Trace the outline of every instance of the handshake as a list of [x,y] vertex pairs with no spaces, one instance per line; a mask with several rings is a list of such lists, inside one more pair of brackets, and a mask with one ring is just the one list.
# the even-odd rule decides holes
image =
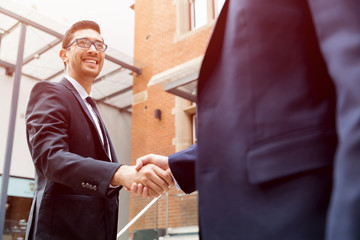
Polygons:
[[172,186],[174,185],[174,183],[168,162],[168,157],[154,154],[151,154],[141,157],[136,160],[136,165],[132,166],[123,165],[116,171],[110,185],[119,186],[119,185],[124,186],[127,191],[130,191],[137,195],[145,198],[148,197],[157,197]]

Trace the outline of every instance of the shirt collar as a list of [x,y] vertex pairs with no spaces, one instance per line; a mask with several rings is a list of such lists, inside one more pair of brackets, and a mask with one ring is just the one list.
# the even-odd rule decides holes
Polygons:
[[72,84],[83,100],[85,100],[88,96],[91,96],[91,92],[90,95],[87,94],[86,90],[82,87],[80,83],[68,75],[63,76]]

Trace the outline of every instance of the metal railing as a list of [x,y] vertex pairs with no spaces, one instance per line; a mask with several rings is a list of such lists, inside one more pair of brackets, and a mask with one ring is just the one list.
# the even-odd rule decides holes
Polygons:
[[[161,234],[165,238],[174,233],[174,229],[190,227],[197,227],[198,223],[197,196],[197,192],[190,194],[173,194],[166,191],[158,197],[154,199],[143,208],[129,223],[118,232],[117,239],[125,233],[130,227],[134,227],[134,224],[143,216],[144,216],[138,224],[137,228],[141,225],[141,230],[132,231],[135,232],[150,230],[158,230]],[[165,196],[164,202],[158,201]],[[161,215],[160,220],[157,218]],[[150,212],[149,209],[153,209]]]
[[155,198],[143,209],[123,228],[117,235],[117,239],[118,238],[127,230],[142,216],[145,212],[165,194],[167,194],[167,191],[166,191],[156,198]]

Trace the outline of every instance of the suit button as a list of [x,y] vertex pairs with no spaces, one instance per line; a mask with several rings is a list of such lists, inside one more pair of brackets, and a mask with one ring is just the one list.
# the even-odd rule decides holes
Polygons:
[[82,182],[81,185],[84,189],[86,186],[84,182]]
[[95,184],[93,187],[94,192],[95,191],[97,191],[97,186]]
[[88,183],[86,183],[86,188],[89,188],[90,184]]

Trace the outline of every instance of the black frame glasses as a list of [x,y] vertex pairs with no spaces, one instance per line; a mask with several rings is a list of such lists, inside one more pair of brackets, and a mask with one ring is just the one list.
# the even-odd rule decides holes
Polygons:
[[92,41],[86,38],[77,38],[67,45],[66,49],[70,47],[70,46],[76,42],[79,47],[84,48],[89,48],[93,44],[96,50],[101,52],[105,52],[107,48],[107,44],[104,43],[100,41]]

